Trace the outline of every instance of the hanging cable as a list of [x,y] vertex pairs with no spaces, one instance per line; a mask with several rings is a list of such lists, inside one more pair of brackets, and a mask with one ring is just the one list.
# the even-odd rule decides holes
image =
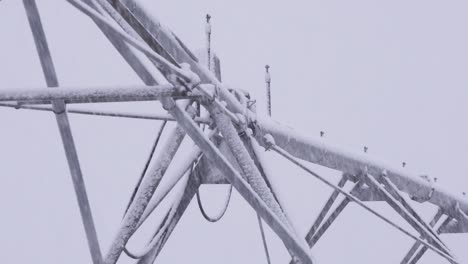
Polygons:
[[[232,185],[229,185],[229,188],[227,196],[226,196],[223,208],[216,216],[212,217],[207,214],[202,204],[200,193],[198,188],[196,192],[197,202],[201,213],[204,218],[208,221],[213,223],[217,222],[223,217],[227,210],[232,194],[232,189],[233,189]],[[191,174],[193,173],[197,173],[194,169],[194,167],[192,167]],[[193,175],[197,177],[199,176],[197,175]]]
[[376,211],[372,209],[357,198],[343,189],[335,185],[323,177],[313,171],[303,164],[290,154],[275,145],[275,143],[268,139],[269,149],[273,150],[305,171],[314,176],[324,183],[338,191],[344,195],[352,201],[356,203],[365,209],[385,222],[389,224],[403,233],[424,245],[432,250],[436,253],[453,263],[458,263],[458,261],[449,255],[436,248],[431,244],[412,234],[393,222],[381,214]]
[[197,198],[197,202],[201,213],[206,220],[213,223],[217,222],[223,217],[227,210],[230,200],[232,193],[232,185],[230,185],[229,188],[222,211],[221,210],[219,214],[214,217],[212,217],[208,216],[208,215],[204,209],[202,204],[200,194],[198,189],[196,193]]
[[149,166],[151,161],[153,157],[157,146],[159,142],[164,129],[167,123],[167,121],[163,121],[163,122],[160,127],[156,138],[146,162],[142,172],[138,181],[133,191],[125,210],[123,217],[125,217],[126,214],[133,201],[140,186]]

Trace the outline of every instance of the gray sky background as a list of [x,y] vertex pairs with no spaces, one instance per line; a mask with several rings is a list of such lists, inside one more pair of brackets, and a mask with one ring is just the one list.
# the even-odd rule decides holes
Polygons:
[[[141,0],[151,12],[176,33],[193,50],[204,46],[204,15],[209,12],[213,18],[213,46],[222,61],[223,81],[248,90],[259,100],[259,108],[264,108],[264,64],[271,64],[273,95],[273,117],[316,138],[321,130],[326,132],[326,140],[358,152],[366,145],[371,156],[381,158],[398,167],[405,160],[408,170],[438,178],[438,184],[458,193],[468,190],[468,149],[466,117],[468,113],[468,21],[466,1],[404,0],[384,1],[359,0],[355,1],[209,1],[159,1]],[[91,263],[68,169],[53,114],[23,110],[0,109],[2,124],[0,131],[0,209],[0,252],[4,263]],[[118,226],[127,200],[143,166],[159,124],[153,121],[129,120],[102,117],[70,116],[102,248],[105,253]],[[91,21],[64,1],[37,0],[61,85],[116,85],[141,83]],[[211,224],[204,220],[193,201],[160,256],[158,263],[266,263],[255,214],[236,192],[225,217],[219,223]],[[313,250],[314,256],[322,263],[398,263],[413,241],[353,204],[348,207]],[[33,41],[20,0],[2,0],[0,6],[0,89],[45,86]],[[268,153],[275,172],[272,176],[279,185],[289,214],[301,234],[306,232],[331,190],[273,154]],[[220,207],[226,191],[226,186],[206,186],[201,190],[208,211],[214,214]],[[468,234],[455,234],[442,237],[459,258],[468,262]],[[146,112],[162,112],[158,102],[93,106],[99,108]],[[274,232],[267,230],[273,263],[286,263],[290,258]],[[166,203],[131,243],[131,248],[139,250],[167,207]],[[371,205],[409,229],[389,207],[378,203]],[[420,263],[447,263],[434,253],[428,252]],[[417,209],[428,219],[436,210],[433,206],[418,205]],[[331,179],[338,180],[339,173],[317,168]],[[124,257],[124,263],[132,262]]]

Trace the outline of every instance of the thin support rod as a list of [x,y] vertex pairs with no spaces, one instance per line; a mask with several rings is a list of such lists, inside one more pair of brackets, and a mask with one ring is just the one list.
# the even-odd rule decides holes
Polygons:
[[[428,249],[427,246],[423,246],[415,255],[413,259],[408,263],[411,264],[416,264],[424,254],[427,250]],[[450,222],[452,218],[451,217],[447,217],[447,219],[442,223],[437,231],[437,233],[440,233],[443,228]]]
[[270,66],[266,64],[265,69],[265,79],[267,95],[267,106],[268,114],[271,118],[272,113],[271,98],[271,76],[269,70]]
[[262,217],[279,236],[291,251],[301,260],[303,264],[312,264],[312,260],[309,254],[307,247],[304,242],[296,238],[296,235],[291,232],[289,227],[285,225],[258,195],[221,153],[216,147],[203,133],[200,129],[188,116],[180,107],[176,106],[170,110],[170,113],[178,120],[180,125],[183,126],[187,133],[192,139],[197,144],[207,157],[210,160],[222,171],[228,180],[239,192],[246,200]]
[[[75,114],[96,116],[119,117],[123,118],[136,119],[150,120],[167,121],[176,121],[171,115],[165,114],[138,114],[119,111],[92,110],[69,107],[66,108],[67,113],[71,114]],[[16,104],[17,103],[0,103],[0,106],[5,107],[20,109],[32,110],[54,112],[53,108],[49,106]],[[205,124],[210,124],[211,122],[210,118],[200,117],[195,117],[193,122]]]
[[312,236],[307,239],[308,245],[312,248],[333,223],[349,203],[350,201],[349,199],[345,197],[342,201],[343,202],[339,203],[337,207],[331,212],[329,216],[320,227]]
[[[326,202],[316,219],[313,224],[306,236],[306,241],[309,241],[321,224],[322,224],[323,220],[329,211],[336,200],[339,194],[339,190],[333,190],[333,191],[329,198]],[[347,178],[344,174],[338,183],[339,188],[343,188],[347,181]]]
[[267,243],[265,232],[263,225],[262,220],[259,214],[257,214],[257,218],[259,226],[259,229],[261,234],[262,242],[264,249],[265,255],[267,260],[267,264],[271,264],[271,259]]
[[369,186],[382,194],[382,196],[387,203],[404,219],[417,231],[430,243],[440,250],[450,255],[451,255],[444,245],[438,240],[419,223],[397,200],[393,198],[389,192],[388,193],[382,185],[372,176],[367,173],[364,179]]
[[[62,140],[70,171],[84,227],[92,260],[94,264],[102,264],[102,257],[94,223],[82,173],[68,118],[65,110],[67,105],[62,101],[53,101],[52,106],[56,114],[56,118]],[[43,27],[38,9],[35,0],[22,0],[27,14],[30,27],[33,34],[34,40],[48,88],[49,87],[58,87],[59,84]]]
[[410,213],[420,224],[420,225],[428,231],[434,238],[438,240],[441,245],[442,246],[446,249],[448,249],[447,247],[436,233],[431,226],[426,223],[422,218],[413,208],[405,198],[400,193],[395,185],[386,177],[379,177],[378,179],[380,183],[381,183],[385,186],[384,187],[388,192],[390,194]]
[[[401,264],[407,264],[414,255],[420,246],[421,245],[419,242],[415,242],[408,252],[405,256],[400,263]],[[442,210],[439,208],[436,213],[434,217],[432,219],[429,224],[433,228],[443,215],[443,210]]]
[[300,161],[286,151],[277,147],[273,142],[269,142],[269,148],[273,150],[307,172],[315,177],[327,185],[337,190],[351,200],[385,222],[398,230],[408,236],[428,247],[439,255],[445,258],[450,261],[457,263],[457,261],[451,256],[442,251],[425,241],[407,231],[368,206],[353,195],[352,195],[345,190],[335,185],[323,177],[316,173],[310,169]]

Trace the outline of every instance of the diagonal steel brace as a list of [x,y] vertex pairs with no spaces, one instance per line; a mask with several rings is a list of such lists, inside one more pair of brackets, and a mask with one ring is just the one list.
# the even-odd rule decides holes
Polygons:
[[[66,106],[64,102],[60,100],[53,100],[52,105],[56,118],[72,178],[74,187],[78,202],[91,256],[94,264],[100,264],[102,261],[102,257],[95,227],[81,170],[78,157],[66,111]],[[34,0],[22,0],[25,7],[30,27],[33,34],[35,44],[46,81],[48,87],[58,87],[59,83],[46,38],[37,6]]]

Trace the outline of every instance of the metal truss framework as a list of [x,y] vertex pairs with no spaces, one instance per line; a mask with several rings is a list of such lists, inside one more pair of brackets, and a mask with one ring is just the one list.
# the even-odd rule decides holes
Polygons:
[[[349,153],[337,147],[295,132],[267,116],[258,116],[249,94],[240,89],[232,88],[221,82],[220,62],[210,49],[211,27],[207,15],[207,48],[208,66],[202,65],[178,37],[150,15],[134,0],[66,0],[93,21],[145,84],[128,87],[60,87],[35,0],[23,0],[24,5],[48,88],[40,88],[25,90],[4,90],[0,92],[0,106],[55,112],[71,174],[92,259],[94,264],[115,264],[123,252],[141,264],[153,264],[201,184],[231,184],[259,215],[260,228],[264,220],[283,242],[291,256],[291,263],[315,264],[309,249],[315,245],[350,202],[354,202],[416,241],[400,263],[416,263],[429,248],[451,263],[459,262],[439,236],[445,233],[468,233],[468,202],[460,195],[454,195],[417,176],[370,159],[368,155]],[[153,149],[155,149],[166,121],[176,121],[177,125],[163,144],[161,154],[150,158],[128,206],[120,227],[107,251],[102,255],[68,118],[68,114],[82,114],[160,120],[164,121]],[[331,187],[333,191],[306,235],[302,238],[292,225],[272,187],[261,148],[274,151]],[[179,181],[185,182],[182,194],[176,199],[148,245],[141,253],[130,252],[126,247],[126,243]],[[141,115],[121,112],[95,111],[67,107],[68,103],[83,103],[143,101],[158,100],[169,114]],[[385,201],[420,234],[418,238],[366,205],[370,201]],[[439,208],[430,223],[426,223],[407,199],[407,196],[420,203],[430,202]],[[305,162],[309,162],[343,172],[342,178],[337,185],[312,171]],[[188,135],[196,145],[176,165],[171,163],[182,141]],[[271,116],[270,91],[270,76],[267,65],[265,78],[268,94],[268,111]],[[344,190],[345,184],[354,184],[351,191]],[[176,171],[165,173],[169,166],[176,166]],[[168,184],[159,186],[163,177],[169,180]],[[339,196],[345,197],[331,211]],[[199,115],[202,108],[206,116]]]

